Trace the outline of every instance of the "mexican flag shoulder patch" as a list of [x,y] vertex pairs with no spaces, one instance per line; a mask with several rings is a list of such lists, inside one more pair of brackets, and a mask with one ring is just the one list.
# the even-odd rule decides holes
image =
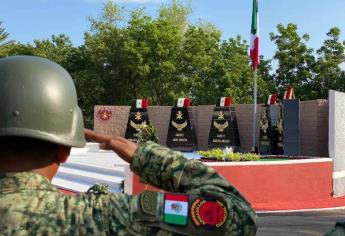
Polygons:
[[179,226],[186,226],[188,222],[188,211],[189,207],[188,205],[189,197],[188,195],[178,194],[166,193],[164,199],[164,208],[163,223],[168,224]]

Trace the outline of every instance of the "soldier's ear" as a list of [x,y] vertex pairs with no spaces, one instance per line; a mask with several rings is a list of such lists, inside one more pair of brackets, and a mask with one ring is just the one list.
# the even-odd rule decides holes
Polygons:
[[57,160],[59,163],[63,163],[67,161],[67,159],[70,154],[71,148],[69,147],[63,146],[59,146],[57,152]]

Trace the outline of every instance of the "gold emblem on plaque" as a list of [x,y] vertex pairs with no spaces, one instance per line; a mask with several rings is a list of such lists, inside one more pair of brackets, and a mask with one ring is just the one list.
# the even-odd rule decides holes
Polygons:
[[142,114],[138,111],[135,115],[135,120],[139,120],[138,121],[142,119]]
[[219,132],[224,132],[224,131],[229,125],[228,121],[224,122],[226,123],[220,124],[216,121],[214,121],[214,123],[213,123],[215,128],[217,128]]
[[176,120],[183,120],[183,113],[180,111],[179,110],[176,114]]
[[187,121],[186,121],[181,124],[175,123],[177,122],[172,121],[172,125],[179,131],[182,131],[187,125]]
[[223,111],[220,111],[218,115],[218,119],[220,120],[224,120],[225,119],[225,115]]
[[263,122],[261,120],[260,123],[260,127],[263,131],[265,135],[267,133],[268,125],[268,121],[267,120]]
[[283,124],[283,120],[281,119],[280,118],[277,124],[277,128],[279,132],[279,134],[282,134],[284,129]]
[[262,113],[262,117],[263,119],[267,119],[267,110],[265,109],[263,109]]
[[144,121],[140,124],[136,124],[135,122],[131,121],[130,122],[130,126],[135,129],[138,130],[146,126],[147,126],[147,125],[146,121]]

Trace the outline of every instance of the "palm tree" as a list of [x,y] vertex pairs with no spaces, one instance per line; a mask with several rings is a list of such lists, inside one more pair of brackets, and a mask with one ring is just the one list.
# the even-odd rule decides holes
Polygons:
[[15,43],[14,42],[14,40],[8,40],[7,42],[8,36],[9,38],[9,34],[10,33],[6,32],[5,27],[4,29],[1,25],[3,24],[2,23],[0,20],[0,47],[3,47],[9,44]]

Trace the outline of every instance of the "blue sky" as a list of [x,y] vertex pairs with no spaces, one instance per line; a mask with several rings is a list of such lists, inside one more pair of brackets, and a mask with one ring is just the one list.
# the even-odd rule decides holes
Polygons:
[[[83,34],[89,27],[87,16],[97,17],[100,13],[104,0],[1,0],[0,19],[12,39],[25,43],[27,42],[31,43],[35,39],[44,39],[49,37],[53,34],[65,33],[71,38],[74,45],[79,45],[83,43]],[[281,23],[285,24],[292,22],[298,25],[300,33],[309,33],[311,37],[309,43],[310,46],[316,49],[320,47],[326,38],[326,34],[331,27],[336,26],[342,30],[341,40],[345,39],[345,0],[259,0],[260,22],[261,53],[267,58],[272,58],[276,46],[269,39],[269,32],[275,31],[277,23]],[[223,38],[233,37],[239,34],[248,41],[250,36],[250,28],[252,0],[188,0],[191,4],[193,10],[190,17],[190,21],[194,22],[199,18],[205,21],[215,24],[223,33]],[[166,0],[115,0],[113,1],[129,8],[142,7],[146,7],[148,13],[154,16],[160,4]]]

